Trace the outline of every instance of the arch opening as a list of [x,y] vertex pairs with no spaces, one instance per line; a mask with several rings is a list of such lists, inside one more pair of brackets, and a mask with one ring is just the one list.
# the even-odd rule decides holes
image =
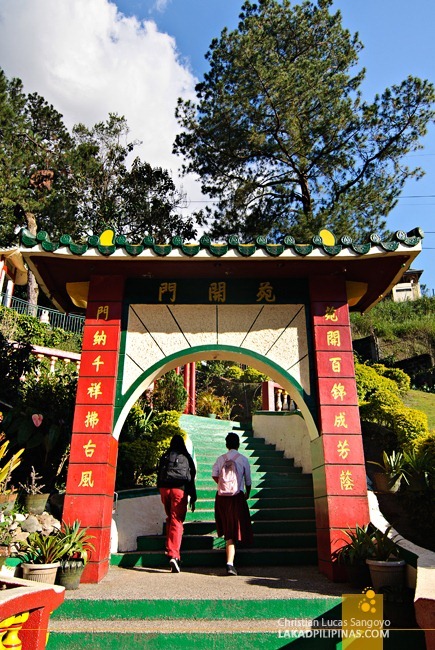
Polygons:
[[218,344],[213,346],[198,346],[180,351],[163,359],[145,370],[122,397],[122,407],[118,415],[113,431],[114,438],[118,440],[122,427],[131,408],[135,402],[154,381],[171,370],[191,362],[215,360],[227,360],[246,364],[266,374],[274,381],[282,386],[287,392],[296,405],[305,421],[311,441],[316,439],[319,435],[318,430],[309,406],[307,398],[301,386],[290,373],[271,360],[264,356],[242,348]]

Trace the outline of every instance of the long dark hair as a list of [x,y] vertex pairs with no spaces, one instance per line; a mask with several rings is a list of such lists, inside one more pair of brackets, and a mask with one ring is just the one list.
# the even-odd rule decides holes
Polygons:
[[177,434],[172,437],[169,448],[169,451],[174,451],[181,454],[185,455],[187,457],[191,457],[186,447],[185,442],[182,436]]

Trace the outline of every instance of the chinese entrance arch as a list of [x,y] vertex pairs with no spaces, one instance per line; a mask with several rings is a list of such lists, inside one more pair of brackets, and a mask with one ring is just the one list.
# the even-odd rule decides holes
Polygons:
[[135,400],[156,379],[172,368],[198,360],[227,359],[252,365],[283,386],[301,411],[311,443],[319,567],[331,580],[338,576],[333,558],[343,528],[369,522],[365,469],[354,370],[349,310],[365,311],[388,293],[421,249],[422,231],[398,232],[391,241],[383,242],[373,234],[368,244],[356,245],[344,236],[338,244],[327,230],[307,244],[296,244],[290,236],[280,244],[268,244],[262,237],[250,244],[240,244],[234,236],[225,244],[213,244],[206,236],[197,244],[185,244],[177,237],[170,244],[160,245],[146,237],[140,245],[132,245],[109,229],[99,237],[90,237],[87,245],[75,245],[67,235],[54,245],[43,232],[34,237],[24,230],[20,252],[39,282],[54,303],[67,312],[81,307],[86,314],[63,519],[70,521],[77,519],[95,535],[95,552],[86,567],[85,581],[98,582],[107,572],[110,559],[110,536],[119,430]]

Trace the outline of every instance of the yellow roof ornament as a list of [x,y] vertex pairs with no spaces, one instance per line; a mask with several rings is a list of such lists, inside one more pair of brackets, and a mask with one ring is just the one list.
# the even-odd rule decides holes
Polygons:
[[336,238],[332,232],[326,229],[323,229],[319,231],[319,235],[323,241],[323,245],[328,246],[335,246],[336,242]]
[[100,245],[105,246],[113,246],[115,242],[115,232],[112,228],[108,228],[101,233],[99,238],[100,244]]

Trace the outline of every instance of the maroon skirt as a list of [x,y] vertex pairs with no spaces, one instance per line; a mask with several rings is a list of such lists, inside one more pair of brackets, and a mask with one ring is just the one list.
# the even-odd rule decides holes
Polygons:
[[233,496],[223,496],[216,493],[215,506],[215,517],[218,537],[223,537],[227,540],[232,540],[246,546],[252,545],[253,539],[252,528],[249,509],[244,492],[240,492]]

